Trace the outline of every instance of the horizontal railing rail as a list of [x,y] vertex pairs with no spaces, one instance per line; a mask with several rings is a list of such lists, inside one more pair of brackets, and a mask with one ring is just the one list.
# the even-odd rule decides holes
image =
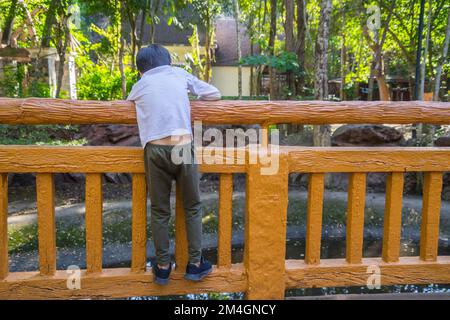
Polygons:
[[[370,123],[375,124],[389,123],[394,124],[426,123],[435,124],[449,124],[450,114],[449,103],[416,101],[394,102],[375,101],[371,102],[353,101],[338,102],[320,101],[245,101],[224,100],[220,101],[192,101],[192,119],[207,124],[283,124],[287,123],[308,124]],[[118,124],[136,124],[136,114],[134,104],[128,101],[91,101],[31,98],[23,99],[0,98],[0,124],[97,124],[101,123]]]
[[[183,279],[184,266],[187,262],[187,243],[181,194],[176,194],[175,257],[177,267],[168,286],[163,288],[154,283],[150,270],[146,270],[147,187],[145,179],[142,147],[130,147],[0,146],[0,298],[48,299],[75,298],[100,298],[216,292],[245,292],[248,299],[283,299],[286,289],[294,288],[367,285],[370,268],[376,267],[381,271],[380,285],[450,283],[450,256],[438,256],[439,227],[443,173],[450,170],[450,148],[405,148],[401,147],[359,148],[348,147],[342,148],[281,147],[272,151],[280,160],[276,174],[264,175],[261,170],[266,164],[250,162],[251,149],[236,153],[230,156],[225,151],[223,164],[200,164],[200,171],[219,174],[218,259],[211,276],[199,283],[192,283]],[[66,270],[57,270],[54,174],[65,172],[85,173],[86,231],[86,269],[81,271],[81,289],[68,290]],[[18,173],[35,172],[38,220],[39,271],[31,272],[10,272],[8,261],[8,173]],[[103,269],[102,206],[102,174],[106,172],[127,172],[132,174],[132,256],[129,268]],[[349,172],[348,202],[346,228],[346,253],[344,259],[322,259],[321,254],[322,226],[325,174],[334,172]],[[368,258],[363,256],[363,243],[366,176],[368,172],[384,172],[388,174],[384,217],[382,253],[380,257]],[[401,257],[400,250],[403,186],[405,172],[424,172],[423,203],[419,257]],[[294,172],[309,174],[306,225],[305,258],[300,260],[286,259],[286,244],[288,189],[288,175]],[[6,121],[8,109],[21,108],[27,100],[0,99],[0,123],[36,124],[45,121],[64,123],[79,123],[86,121],[89,113],[83,105],[73,106],[78,102],[68,101],[31,99],[44,107],[45,112],[25,111],[14,120]],[[243,263],[231,263],[233,176],[236,172],[246,174],[245,246]],[[429,123],[449,123],[450,104],[410,103]],[[122,123],[134,120],[129,103],[116,102],[124,107],[115,118],[108,114],[114,103],[100,112],[100,118],[89,122],[113,120]],[[312,103],[328,124],[336,120],[349,123],[332,110],[332,118],[325,110],[333,109],[334,103]],[[227,101],[229,117],[220,118],[227,124],[242,111],[239,106],[232,112],[232,105],[244,106],[245,102]],[[59,104],[67,105],[70,111],[62,111],[54,119],[45,113],[46,106],[54,107]],[[395,115],[388,118],[394,123],[404,123],[405,119],[421,122],[418,115]],[[283,102],[262,104],[258,102],[250,105],[269,109],[282,108]],[[210,109],[217,103],[219,110],[222,102],[202,105]],[[386,104],[367,104],[381,110]],[[381,122],[382,115],[373,114],[371,118]],[[200,160],[205,156],[202,149],[197,149]],[[365,104],[361,103],[356,113],[361,113]],[[193,111],[202,104],[194,102]],[[241,114],[239,123],[248,116]],[[295,120],[307,119],[292,115]],[[6,106],[7,100],[16,105]],[[307,102],[293,102],[299,106]],[[359,115],[359,120],[370,118]],[[251,121],[259,119],[256,114]],[[269,121],[279,118],[272,116]]]

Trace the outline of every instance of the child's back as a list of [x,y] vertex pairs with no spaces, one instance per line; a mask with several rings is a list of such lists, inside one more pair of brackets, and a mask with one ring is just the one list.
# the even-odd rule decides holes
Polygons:
[[[198,166],[195,161],[195,149],[192,140],[192,132],[188,91],[202,99],[213,100],[220,99],[220,93],[216,88],[198,79],[182,69],[170,66],[170,55],[166,49],[158,45],[152,45],[140,50],[135,61],[142,77],[133,87],[128,99],[135,102],[141,143],[144,148],[144,156],[145,168],[151,203],[151,221],[152,233],[156,251],[157,262],[153,264],[153,271],[155,275],[155,281],[160,284],[168,284],[171,267],[171,260],[169,252],[169,240],[168,223],[171,215],[170,204],[171,182],[175,179],[182,191],[183,205],[185,212],[189,254],[189,263],[186,269],[186,279],[193,280],[200,280],[212,271],[211,264],[202,257],[202,209],[200,197]],[[181,159],[190,159],[190,161],[180,163],[173,161],[173,153],[180,155],[180,150],[183,154]],[[181,148],[174,148],[176,143]]]
[[215,88],[199,80],[183,69],[168,65],[164,65],[152,69],[144,73],[142,77],[133,87],[128,99],[136,102],[136,109],[141,141],[143,147],[149,141],[156,140],[170,136],[190,135],[192,131],[191,126],[190,107],[188,95],[188,90],[202,99],[220,99],[220,92]]

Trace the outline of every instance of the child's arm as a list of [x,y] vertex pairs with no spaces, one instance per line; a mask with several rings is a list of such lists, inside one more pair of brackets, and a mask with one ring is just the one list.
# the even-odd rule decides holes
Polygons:
[[197,96],[201,100],[220,100],[221,98],[221,94],[219,90],[215,87],[199,79],[193,75],[189,73],[185,72],[188,74],[188,88],[191,93]]

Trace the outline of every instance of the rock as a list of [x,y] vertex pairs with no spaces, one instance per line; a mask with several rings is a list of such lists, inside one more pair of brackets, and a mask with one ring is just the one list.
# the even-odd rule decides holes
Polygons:
[[131,183],[132,179],[131,175],[128,173],[104,173],[104,177],[106,182],[114,183],[119,184],[126,184]]
[[435,140],[434,145],[440,147],[450,147],[450,135],[446,135],[448,136],[442,136]]
[[286,135],[281,135],[280,138],[280,145],[295,146],[312,146],[314,145],[313,141],[313,137],[312,130],[305,130],[301,133],[295,133]]
[[137,125],[109,125],[101,124],[99,125],[95,125],[81,126],[80,131],[79,138],[85,137],[88,141],[87,145],[94,146],[112,146],[116,145],[121,146],[140,146],[140,141],[138,127]]
[[396,146],[404,144],[404,138],[402,133],[395,128],[382,125],[345,125],[338,128],[332,135],[332,145],[335,146]]
[[8,186],[11,187],[20,187],[31,186],[35,185],[35,174],[31,173],[9,173],[8,176]]
[[450,201],[450,173],[445,173],[443,177],[443,189],[442,196],[443,200]]
[[55,184],[64,183],[85,183],[85,174],[79,173],[58,173],[54,175],[54,178]]
[[[79,138],[86,138],[88,141],[87,145],[94,146],[141,146],[138,127],[137,125],[111,125],[101,124],[99,125],[88,125],[80,127],[80,131]],[[110,183],[127,184],[131,182],[131,175],[128,173],[105,173],[104,176],[105,181]],[[79,177],[68,176],[67,179],[72,179],[79,180],[75,182],[80,182],[84,181],[84,177],[81,181]]]

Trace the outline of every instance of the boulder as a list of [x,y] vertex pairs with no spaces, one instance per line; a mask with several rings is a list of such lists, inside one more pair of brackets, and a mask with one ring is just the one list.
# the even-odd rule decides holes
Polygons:
[[435,140],[434,145],[440,147],[450,147],[450,134],[447,134],[449,135],[439,137],[439,138]]
[[[88,125],[80,126],[80,130],[78,138],[87,138],[87,145],[92,146],[141,146],[138,127],[137,125],[115,125],[101,124],[99,125]],[[127,184],[131,182],[131,175],[128,173],[105,173],[104,176],[105,181],[110,183]],[[73,174],[66,174],[70,176],[65,177],[65,180],[77,182],[83,182],[83,178],[78,176],[73,176]]]
[[88,141],[87,145],[94,146],[111,146],[115,145],[122,146],[140,146],[140,141],[138,127],[137,125],[111,125],[101,124],[99,125],[89,125],[80,127],[80,132],[78,138],[86,138]]
[[345,125],[338,128],[333,134],[331,140],[333,146],[396,146],[404,144],[404,138],[402,133],[396,129],[392,127],[381,125],[369,125]]

